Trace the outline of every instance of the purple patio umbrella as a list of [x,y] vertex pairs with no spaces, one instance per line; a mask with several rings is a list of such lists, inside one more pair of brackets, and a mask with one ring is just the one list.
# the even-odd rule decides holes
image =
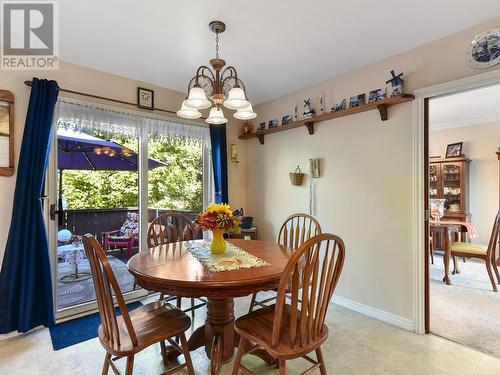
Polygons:
[[[91,170],[136,171],[138,168],[138,155],[133,150],[114,142],[105,140],[82,133],[67,131],[63,129],[58,129],[57,137],[58,145],[59,192],[58,207],[58,219],[59,225],[62,225],[63,219],[62,196],[62,186],[63,170]],[[159,167],[166,166],[166,164],[153,159],[148,159],[148,168],[151,170]]]

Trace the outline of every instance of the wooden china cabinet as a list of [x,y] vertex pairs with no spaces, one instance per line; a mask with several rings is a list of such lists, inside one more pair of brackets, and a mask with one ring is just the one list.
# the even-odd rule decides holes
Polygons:
[[[429,194],[431,199],[445,199],[445,213],[442,220],[455,220],[467,222],[470,218],[469,209],[469,165],[470,159],[463,156],[451,158],[431,158],[429,168]],[[443,239],[438,237],[433,239],[433,248],[438,249],[443,249]]]

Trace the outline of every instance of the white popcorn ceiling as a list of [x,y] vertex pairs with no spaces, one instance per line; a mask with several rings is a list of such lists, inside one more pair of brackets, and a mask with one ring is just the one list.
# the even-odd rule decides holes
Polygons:
[[226,23],[228,29],[220,36],[220,56],[237,68],[239,75],[246,84],[251,102],[257,104],[330,78],[500,16],[500,0],[482,0],[478,2],[451,0],[379,0],[309,0],[254,0],[250,1],[230,0],[152,0],[144,1],[122,0],[59,0],[60,16],[60,55],[62,60],[185,92],[188,80],[194,75],[197,67],[208,62],[215,55],[214,36],[208,29],[209,21],[220,20]]

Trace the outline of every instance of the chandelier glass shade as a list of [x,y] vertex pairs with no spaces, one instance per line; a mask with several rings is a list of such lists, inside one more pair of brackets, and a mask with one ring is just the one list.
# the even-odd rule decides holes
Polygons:
[[182,104],[181,108],[177,113],[178,116],[189,119],[198,118],[202,115],[195,117],[190,117],[198,114],[200,109],[205,109],[213,106],[208,117],[205,121],[210,124],[223,124],[228,121],[225,117],[222,110],[222,106],[235,111],[234,117],[238,119],[251,119],[257,116],[253,110],[250,102],[247,100],[245,86],[238,77],[236,69],[232,66],[225,67],[226,63],[224,60],[219,58],[219,34],[225,31],[225,24],[219,21],[214,21],[209,24],[210,30],[216,34],[216,54],[215,58],[210,60],[210,67],[203,65],[198,68],[196,74],[188,83],[188,95]]
[[219,106],[214,106],[210,111],[209,116],[206,120],[207,123],[212,124],[224,124],[228,122],[228,120],[224,117],[224,113],[223,112],[220,108]]
[[195,86],[190,89],[189,93],[188,98],[185,102],[187,106],[197,110],[202,109],[208,108],[211,106],[211,102],[207,99],[205,91],[199,86]]
[[236,110],[241,109],[247,107],[250,103],[246,100],[244,91],[239,87],[234,87],[229,91],[228,98],[223,103],[224,106],[229,109]]
[[245,107],[237,110],[237,111],[234,115],[234,117],[240,120],[249,120],[254,118],[258,116],[257,115],[253,110],[252,106],[250,103]]
[[190,119],[197,119],[201,117],[201,113],[195,108],[193,108],[187,105],[187,100],[184,100],[182,104],[181,108],[177,113],[178,116],[183,118]]

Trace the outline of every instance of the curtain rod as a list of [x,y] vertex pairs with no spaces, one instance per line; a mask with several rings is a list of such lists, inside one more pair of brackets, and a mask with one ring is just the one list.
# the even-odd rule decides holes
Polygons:
[[[63,92],[84,96],[92,98],[104,100],[108,101],[137,107],[136,103],[129,102],[117,99],[110,98],[82,92],[66,89],[65,89],[58,87],[58,91]],[[158,111],[172,114],[176,114],[176,112],[168,110],[155,107],[151,110]],[[30,80],[26,80],[28,81],[24,81],[24,84],[29,87],[32,87],[32,81]],[[201,119],[206,119],[205,117],[201,117]]]

